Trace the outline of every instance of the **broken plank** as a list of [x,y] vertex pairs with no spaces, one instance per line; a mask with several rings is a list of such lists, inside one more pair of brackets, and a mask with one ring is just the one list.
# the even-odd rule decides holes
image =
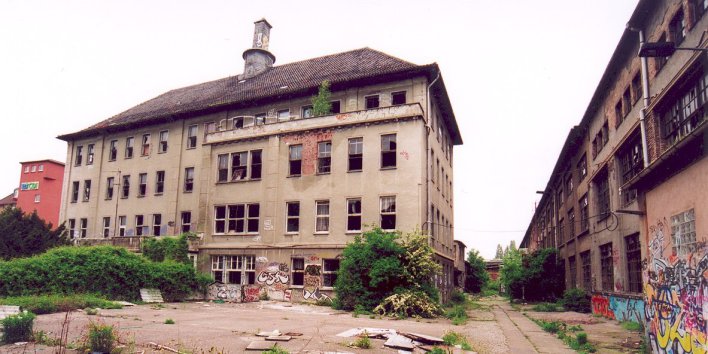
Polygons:
[[266,340],[269,341],[289,341],[293,338],[290,336],[283,335],[281,336],[272,336],[266,337]]
[[270,342],[264,341],[252,341],[246,348],[246,350],[254,350],[263,351],[272,349],[272,348],[278,344]]
[[441,338],[427,335],[418,333],[407,333],[401,332],[400,334],[416,341],[418,341],[425,344],[441,344],[445,341]]

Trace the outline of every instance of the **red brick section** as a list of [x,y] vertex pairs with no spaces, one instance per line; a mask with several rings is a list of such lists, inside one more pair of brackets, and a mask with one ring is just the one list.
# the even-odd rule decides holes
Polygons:
[[332,140],[332,134],[331,130],[323,130],[325,131],[309,132],[288,135],[282,138],[283,142],[289,145],[303,144],[302,155],[302,168],[301,175],[312,175],[316,174],[317,168],[318,144],[320,142]]
[[[61,202],[62,186],[64,173],[64,165],[60,163],[50,160],[23,162],[20,173],[20,182],[17,203],[17,207],[21,208],[26,214],[36,210],[39,216],[47,222],[52,224],[55,229],[58,226],[59,210]],[[22,183],[38,182],[37,189],[22,190]],[[40,195],[39,202],[35,202],[35,195]],[[29,167],[29,172],[25,173],[25,166]],[[41,164],[43,171],[38,171]],[[35,172],[31,172],[34,166]]]

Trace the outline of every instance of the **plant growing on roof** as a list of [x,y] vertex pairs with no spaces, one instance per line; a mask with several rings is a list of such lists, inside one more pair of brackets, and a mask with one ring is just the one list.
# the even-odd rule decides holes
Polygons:
[[324,80],[319,86],[319,90],[317,95],[312,97],[311,101],[313,108],[313,116],[321,116],[326,115],[331,113],[331,103],[330,101],[331,97],[330,84],[328,80]]

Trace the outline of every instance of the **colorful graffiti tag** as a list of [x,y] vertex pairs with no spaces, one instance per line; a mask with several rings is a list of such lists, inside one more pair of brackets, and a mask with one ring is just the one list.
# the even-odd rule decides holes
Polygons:
[[242,300],[241,295],[242,297],[241,287],[243,286],[236,284],[232,284],[212,283],[208,288],[207,295],[209,299],[217,299],[226,301],[231,302],[241,302]]
[[592,296],[591,302],[593,314],[598,314],[603,316],[603,317],[620,321],[631,321],[641,323],[644,321],[644,300],[632,298],[614,295],[597,294]]
[[[696,243],[694,252],[679,256],[664,244],[664,235],[670,235],[666,221],[659,220],[650,230],[651,240],[649,244],[650,248],[649,261],[643,264],[648,268],[645,272],[647,281],[645,285],[645,315],[647,322],[649,339],[654,353],[685,353],[704,354],[708,352],[706,327],[708,316],[708,256],[705,241]],[[668,256],[665,251],[672,252]]]

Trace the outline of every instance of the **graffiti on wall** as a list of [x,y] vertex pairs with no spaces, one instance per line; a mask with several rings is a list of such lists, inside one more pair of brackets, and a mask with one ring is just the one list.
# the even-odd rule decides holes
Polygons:
[[673,235],[665,218],[649,228],[649,259],[647,263],[645,290],[645,313],[648,329],[649,340],[654,353],[708,353],[707,333],[708,305],[708,255],[705,240],[696,240],[695,252],[679,256],[673,250],[671,246],[672,239],[681,235]]
[[592,296],[591,302],[593,314],[601,315],[606,318],[621,321],[631,321],[641,323],[644,321],[644,301],[640,299],[637,299],[614,295],[597,294]]
[[208,287],[207,296],[208,299],[221,300],[229,302],[242,302],[241,284],[231,284],[213,283]]
[[256,268],[258,275],[257,282],[262,288],[265,294],[267,294],[269,299],[282,301],[286,301],[287,294],[285,293],[289,291],[290,275],[290,271],[288,265],[284,263],[274,262],[268,262],[268,260],[263,257],[259,257],[256,264]]
[[321,279],[321,259],[317,256],[307,256],[304,261],[305,265],[304,274],[303,299],[312,301],[331,300],[328,295],[321,291],[322,284]]

